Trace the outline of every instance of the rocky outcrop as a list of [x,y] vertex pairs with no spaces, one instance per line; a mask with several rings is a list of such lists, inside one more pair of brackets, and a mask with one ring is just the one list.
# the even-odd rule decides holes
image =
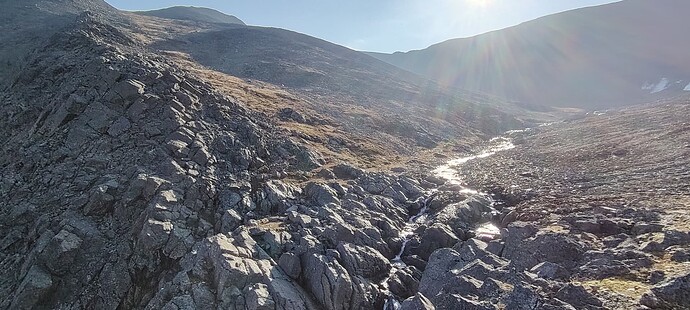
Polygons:
[[690,307],[690,273],[686,273],[657,284],[652,287],[650,292],[646,294],[641,298],[640,302],[645,305],[651,308],[664,309],[680,309]]
[[[690,237],[682,226],[672,227],[669,215],[632,205],[620,197],[591,195],[586,202],[571,198],[551,185],[542,183],[538,175],[550,173],[545,167],[512,173],[523,192],[493,179],[502,188],[489,188],[491,195],[474,192],[414,167],[394,168],[396,175],[362,169],[358,166],[369,157],[342,163],[354,148],[367,148],[359,140],[342,138],[352,124],[339,126],[302,109],[279,106],[278,113],[262,105],[300,104],[289,93],[271,93],[272,86],[232,78],[227,85],[212,79],[215,75],[197,67],[183,54],[150,50],[152,32],[132,26],[137,17],[115,16],[117,24],[104,13],[75,15],[76,9],[60,15],[60,30],[38,36],[30,54],[5,66],[14,68],[0,79],[0,125],[7,133],[0,136],[0,297],[0,307],[12,309],[48,308],[247,309],[375,309],[400,305],[402,309],[540,309],[596,309],[620,306],[598,291],[599,287],[632,285],[628,281],[643,281],[651,290],[634,304],[665,308],[687,307],[687,276],[672,269],[654,270],[655,266],[688,262]],[[375,125],[426,147],[437,145],[439,134],[395,117]],[[595,158],[627,158],[634,153],[615,147]],[[22,6],[27,10],[58,10],[55,1],[41,1],[41,5]],[[326,123],[330,137],[324,138],[309,131]],[[78,7],[89,1],[67,1],[64,7]],[[673,211],[683,200],[662,203]],[[485,226],[496,230],[488,236],[480,231]],[[523,185],[523,177],[541,186]],[[547,203],[554,199],[564,203],[555,207]],[[385,157],[378,151],[366,155]],[[536,211],[526,202],[537,202]],[[482,176],[493,169],[479,169]],[[571,170],[558,173],[571,177]],[[682,211],[672,215],[683,219]]]
[[[133,44],[131,34],[108,25],[89,15],[83,15],[27,61],[33,69],[19,76],[11,92],[3,92],[2,125],[9,131],[3,138],[0,194],[4,203],[0,216],[2,275],[0,290],[2,308],[31,308],[39,304],[46,307],[145,308],[317,309],[323,307],[348,309],[381,303],[382,296],[376,283],[386,275],[400,229],[407,218],[406,202],[363,191],[358,185],[312,183],[305,186],[285,178],[283,163],[293,163],[295,175],[323,163],[318,154],[285,135],[279,135],[266,117],[248,110],[241,101],[217,93],[212,87],[163,56],[150,53]],[[395,177],[377,178],[379,186],[404,189]],[[422,192],[399,197],[416,199]],[[405,186],[414,188],[408,179]]]

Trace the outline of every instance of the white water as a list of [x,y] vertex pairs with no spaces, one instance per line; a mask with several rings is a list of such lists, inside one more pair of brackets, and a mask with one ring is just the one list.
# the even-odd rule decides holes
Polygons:
[[461,193],[474,194],[480,194],[475,190],[462,186],[462,180],[457,169],[458,167],[467,162],[474,159],[488,157],[497,153],[498,152],[516,148],[509,138],[499,137],[490,140],[491,145],[485,150],[479,154],[471,156],[458,158],[450,161],[434,170],[433,173],[437,176],[446,179],[451,184],[456,185],[460,185],[462,189],[460,191]]
[[[447,180],[447,183],[459,186],[461,193],[467,194],[475,196],[480,195],[491,199],[488,195],[462,185],[462,180],[458,168],[467,162],[475,159],[488,157],[499,152],[515,148],[515,146],[509,138],[501,137],[497,137],[489,140],[489,146],[483,151],[476,155],[458,158],[449,161],[445,164],[437,168],[433,171],[434,175]],[[392,261],[392,267],[388,277],[384,279],[382,283],[389,296],[386,301],[383,308],[385,310],[398,310],[401,306],[400,302],[388,291],[387,280],[398,270],[406,267],[406,264],[401,260],[407,245],[420,225],[427,221],[428,213],[428,204],[434,196],[432,191],[421,203],[422,207],[418,213],[410,218],[401,232],[400,236],[403,240],[400,251]],[[475,233],[477,238],[484,239],[492,239],[496,236],[500,235],[500,229],[491,223],[485,223],[476,228]],[[524,132],[531,129],[527,129],[507,131],[506,135],[520,132]]]

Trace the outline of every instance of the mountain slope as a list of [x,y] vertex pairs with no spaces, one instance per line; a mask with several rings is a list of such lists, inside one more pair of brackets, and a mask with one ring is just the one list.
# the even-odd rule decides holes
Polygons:
[[690,2],[678,0],[648,1],[644,0],[627,0],[617,3],[575,10],[549,16],[508,28],[470,38],[449,40],[423,50],[391,54],[370,54],[392,64],[446,84],[469,90],[485,92],[528,103],[561,106],[581,107],[589,109],[644,102],[660,96],[675,95],[690,83],[690,64],[686,57],[690,44],[684,37],[689,26],[685,15],[690,9]]
[[[366,55],[322,40],[282,29],[257,27],[242,27],[228,26],[197,32],[190,32],[167,36],[151,36],[149,47],[166,52],[184,53],[196,62],[216,71],[243,78],[260,86],[262,81],[278,86],[307,103],[309,110],[332,120],[331,125],[383,147],[382,141],[392,149],[409,154],[416,152],[408,146],[418,144],[427,148],[468,135],[495,135],[503,130],[519,127],[521,121],[507,111],[511,110],[521,114],[524,110],[491,97],[446,88]],[[183,25],[161,21],[157,28],[176,29]]]
[[[634,249],[634,240],[621,239],[617,230],[595,231],[575,237],[548,230],[537,232],[533,224],[510,223],[515,200],[506,192],[504,202],[461,186],[462,174],[445,183],[432,166],[459,153],[472,156],[450,161],[457,170],[468,160],[484,159],[512,144],[505,138],[482,140],[498,131],[523,125],[521,121],[497,107],[520,109],[495,98],[444,88],[366,56],[320,40],[280,30],[157,18],[113,10],[99,1],[42,0],[30,3],[14,0],[2,12],[1,26],[19,30],[0,32],[1,42],[12,42],[28,54],[0,54],[7,67],[0,86],[0,309],[385,309],[430,308],[447,309],[470,308],[548,309],[601,308],[599,297],[580,286],[583,279],[569,274],[604,271],[621,272],[642,266],[641,272],[667,270],[652,264],[650,256]],[[645,180],[646,184],[686,191],[687,145],[680,149],[676,137],[687,141],[686,106],[675,106],[657,114],[656,127],[621,144],[626,150],[642,141],[674,148],[645,148],[645,160],[680,160],[663,171],[680,183],[666,187],[664,174],[634,169],[638,156],[626,156],[625,168],[634,168],[631,180]],[[510,178],[530,177],[520,171],[540,160],[542,147],[560,145],[547,135],[525,140],[536,148],[513,150],[529,154],[512,164],[506,159],[470,175],[477,181],[500,172],[508,175],[495,181],[511,191],[542,192],[541,187],[516,188]],[[657,223],[636,217],[635,227],[649,238],[642,250],[673,250],[673,260],[686,260],[690,235],[662,230]],[[687,308],[685,279],[669,273],[668,282],[658,282],[645,305]],[[573,139],[555,160],[571,160],[572,147],[587,147],[614,164],[627,153],[605,144],[588,145],[586,139]],[[649,126],[645,111],[615,118],[629,126]],[[620,244],[626,250],[609,262],[607,248],[589,246],[601,236],[604,246]],[[511,225],[487,235],[481,228],[498,218]],[[538,166],[550,178],[564,176],[564,165],[555,170]],[[576,137],[592,137],[586,121]],[[546,209],[536,217],[545,221],[557,218]],[[606,131],[606,122],[598,121],[591,128]],[[561,183],[542,181],[544,188],[555,188]],[[651,150],[672,150],[664,156],[655,156]],[[627,233],[632,224],[624,221],[619,226]],[[586,222],[577,227],[606,227]],[[270,84],[294,81],[300,81],[289,86]],[[654,260],[672,269],[679,265]],[[622,298],[602,296],[617,303]],[[582,259],[594,265],[579,266]]]
[[[321,95],[309,98],[306,91],[240,79],[202,66],[181,52],[156,50],[154,38],[169,40],[198,31],[223,31],[243,26],[214,25],[168,20],[115,11],[99,1],[48,0],[32,2],[10,1],[3,11],[3,27],[23,30],[1,32],[2,40],[27,53],[19,56],[6,47],[0,59],[7,67],[0,85],[0,236],[0,308],[17,309],[44,308],[155,308],[224,308],[251,309],[261,307],[309,309],[383,308],[384,300],[393,295],[381,286],[390,270],[390,261],[401,248],[403,227],[426,191],[415,177],[390,174],[389,166],[415,169],[409,164],[437,145],[455,139],[460,147],[470,145],[503,126],[520,126],[520,122],[492,108],[482,109],[478,102],[461,108],[476,106],[476,116],[433,117],[432,107],[417,99],[380,108],[373,103],[385,101],[384,93],[374,97],[375,84],[362,91],[357,100],[337,100],[344,93],[357,94],[356,88],[326,94],[330,83],[319,87]],[[494,119],[491,126],[475,127],[476,121]],[[361,170],[363,163],[388,173]],[[347,117],[330,107],[347,106]],[[348,258],[347,262],[335,258],[333,252]],[[336,277],[338,281],[327,284],[321,280]],[[364,101],[370,91],[376,101]],[[372,268],[357,268],[366,260]],[[400,107],[396,115],[383,113]]]
[[[687,168],[690,163],[690,124],[686,121],[690,111],[690,95],[678,98],[591,114],[579,119],[518,133],[520,145],[514,149],[464,165],[462,169],[468,183],[491,191],[511,202],[512,206],[502,210],[504,224],[516,220],[507,230],[520,231],[520,227],[536,227],[534,236],[522,235],[520,243],[505,242],[504,256],[520,256],[516,253],[528,253],[522,262],[514,260],[513,265],[533,266],[540,261],[558,262],[558,266],[573,266],[561,275],[578,280],[583,291],[591,292],[600,299],[580,299],[577,308],[596,309],[592,302],[605,309],[634,309],[644,305],[652,309],[687,309],[690,305],[690,282],[690,234],[688,229],[690,200],[690,173]],[[560,246],[569,242],[582,247],[573,252],[565,252]],[[579,295],[561,294],[563,301],[572,302]],[[547,239],[559,240],[558,244],[548,243]]]
[[23,61],[39,44],[43,43],[55,34],[63,30],[74,21],[75,16],[85,11],[89,11],[97,18],[115,23],[119,15],[115,9],[102,0],[67,0],[58,2],[47,0],[29,0],[25,1],[2,1],[3,10],[0,10],[0,37],[4,43],[0,45],[0,86],[26,68],[22,67]]
[[234,24],[245,25],[245,23],[235,16],[225,14],[221,12],[212,9],[199,7],[187,6],[177,6],[155,10],[134,12],[137,14],[149,16],[153,16],[162,18],[184,20],[213,23],[228,24]]

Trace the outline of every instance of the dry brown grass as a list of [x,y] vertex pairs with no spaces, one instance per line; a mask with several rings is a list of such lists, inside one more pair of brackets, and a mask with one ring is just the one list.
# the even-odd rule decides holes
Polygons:
[[591,280],[580,282],[581,285],[591,292],[596,293],[600,290],[603,290],[624,296],[632,300],[639,300],[640,297],[650,289],[650,285],[639,281],[622,278],[608,278],[600,280]]
[[[343,107],[324,102],[319,103],[337,111],[343,111],[343,120],[335,120],[327,116],[319,114],[311,101],[270,84],[252,80],[251,82],[204,67],[197,63],[187,54],[174,51],[161,51],[167,56],[186,69],[190,73],[207,82],[220,92],[241,102],[248,108],[271,118],[275,124],[294,137],[323,155],[327,161],[327,167],[344,161],[366,169],[377,170],[385,170],[403,165],[411,156],[403,156],[390,147],[388,142],[379,140],[374,136],[344,131],[339,121],[354,119],[354,121],[374,123],[383,121],[365,107],[349,105]],[[277,117],[278,112],[285,107],[289,107],[304,115],[318,118],[323,122],[319,124],[307,124],[290,121],[283,121]],[[336,138],[346,142],[346,146],[337,151],[327,148],[328,138]]]

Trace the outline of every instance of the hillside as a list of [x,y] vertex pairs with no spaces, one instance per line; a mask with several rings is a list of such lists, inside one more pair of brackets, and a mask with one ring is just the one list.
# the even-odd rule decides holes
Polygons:
[[[299,113],[312,116],[326,125],[317,128],[303,121],[298,126],[309,130],[310,141],[342,141],[333,146],[340,149],[344,145],[361,145],[384,157],[415,154],[419,151],[414,145],[428,149],[454,141],[495,135],[505,130],[519,127],[525,122],[553,118],[552,114],[530,111],[492,97],[446,88],[363,54],[322,40],[282,29],[257,27],[215,27],[204,31],[190,32],[186,25],[165,20],[141,20],[134,16],[134,21],[141,24],[140,29],[168,29],[163,33],[148,30],[141,32],[150,48],[187,57],[192,61],[214,71],[245,79],[256,90],[267,88],[266,83],[276,86],[284,92],[274,105],[256,107],[276,116],[286,104]],[[214,74],[215,85],[222,89],[224,76]],[[355,158],[370,157],[370,154],[359,153]],[[325,128],[330,133],[318,133]]]
[[193,21],[209,23],[230,24],[246,25],[243,21],[234,16],[225,14],[221,12],[212,9],[199,7],[187,6],[177,6],[155,10],[134,12],[137,14],[148,16],[153,16],[163,18],[172,19]]
[[[532,268],[532,272],[543,275],[551,272],[548,282],[542,284],[545,294],[556,296],[580,309],[684,309],[690,307],[690,237],[688,222],[690,199],[690,174],[686,168],[690,163],[690,128],[686,117],[690,111],[690,100],[685,96],[680,98],[593,114],[578,120],[559,123],[513,134],[518,147],[487,158],[471,162],[460,167],[467,183],[493,193],[506,202],[497,220],[506,226],[503,256],[521,271],[545,261],[550,263]],[[596,298],[588,297],[577,290],[592,293]]]
[[[687,100],[584,115],[568,122],[526,130],[540,122],[558,120],[557,113],[531,111],[492,96],[448,88],[349,49],[287,30],[164,18],[119,11],[99,0],[10,0],[0,13],[1,32],[0,62],[5,66],[0,78],[0,309],[388,309],[559,309],[645,306],[663,309],[690,307],[687,295],[687,208]],[[605,215],[591,217],[582,202]],[[565,234],[552,223],[572,229],[577,235]],[[625,296],[607,295],[608,288]]]
[[415,73],[462,89],[484,92],[530,104],[583,108],[589,110],[639,103],[680,94],[690,85],[690,68],[686,55],[690,47],[687,40],[682,40],[689,25],[685,15],[690,9],[690,2],[678,0],[648,1],[644,0],[626,0],[620,2],[570,11],[544,17],[512,27],[469,38],[451,40],[434,45],[422,50],[390,54],[370,54],[378,58]]
[[[302,48],[278,56],[284,60],[327,47],[326,56],[343,55],[332,74],[353,62],[352,73],[366,66],[367,71],[349,78],[352,86],[367,85],[360,90],[335,88],[345,77],[326,83],[310,82],[320,93],[309,96],[308,84],[289,87],[229,75],[197,61],[196,54],[161,46],[199,33],[232,31],[238,27],[254,32],[243,40],[263,39],[277,30],[144,16],[116,10],[101,1],[9,1],[2,12],[2,28],[20,30],[2,32],[3,47],[0,61],[5,66],[0,83],[1,146],[0,159],[0,307],[9,309],[96,308],[224,308],[253,309],[270,307],[302,309],[380,307],[394,295],[381,286],[401,243],[401,230],[425,190],[417,179],[400,173],[444,148],[466,148],[499,131],[521,126],[523,122],[476,99],[437,88],[426,98],[425,89],[409,82],[375,92],[397,69],[363,55],[294,33],[289,39],[268,36],[274,48],[294,39]],[[276,61],[276,56],[248,45],[248,51],[256,53],[253,62]],[[454,113],[447,115],[433,113],[442,106]],[[323,278],[332,278],[334,283],[324,287]]]

